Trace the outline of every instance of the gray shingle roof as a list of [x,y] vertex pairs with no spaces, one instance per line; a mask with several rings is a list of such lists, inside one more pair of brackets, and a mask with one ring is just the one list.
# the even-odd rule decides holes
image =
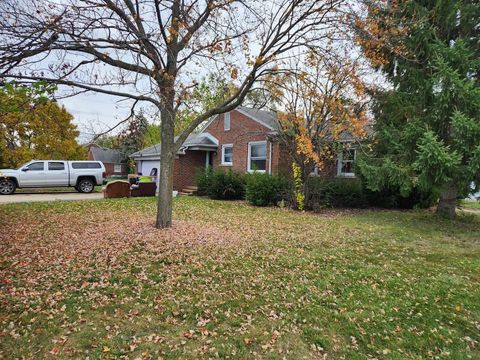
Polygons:
[[92,146],[90,150],[92,154],[94,160],[98,161],[102,161],[104,163],[122,163],[122,157],[119,151],[111,149],[108,149]]
[[[187,138],[183,145],[184,146],[192,147],[199,146],[216,148],[217,146],[211,139],[206,136],[202,134],[190,134]],[[161,144],[157,144],[141,150],[130,155],[130,157],[134,158],[149,157],[158,157],[161,152]],[[178,137],[175,137],[176,141]]]
[[274,129],[277,129],[278,125],[277,118],[277,114],[274,112],[262,110],[254,108],[245,107],[240,105],[237,109],[251,117],[257,120]]
[[159,143],[146,148],[136,152],[130,155],[130,157],[134,158],[137,157],[141,157],[156,156],[160,155],[160,150],[161,148],[160,143]]

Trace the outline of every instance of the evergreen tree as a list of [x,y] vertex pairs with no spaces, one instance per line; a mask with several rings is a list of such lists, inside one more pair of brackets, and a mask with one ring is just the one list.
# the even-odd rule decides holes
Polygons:
[[357,170],[370,190],[381,191],[387,188],[396,188],[404,197],[415,191],[432,192],[438,194],[439,200],[437,212],[451,218],[455,216],[456,200],[469,192],[471,183],[480,184],[480,30],[480,7],[478,1],[458,0],[446,0],[426,1],[414,0],[381,5],[368,3],[368,19],[359,23],[359,41],[365,53],[393,85],[392,90],[375,93],[376,138],[374,144],[374,156],[357,161]]

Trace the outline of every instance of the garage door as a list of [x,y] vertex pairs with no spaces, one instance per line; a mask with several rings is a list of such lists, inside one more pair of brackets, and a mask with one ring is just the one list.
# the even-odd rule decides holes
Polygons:
[[152,169],[156,169],[157,175],[157,177],[160,173],[160,162],[158,161],[148,160],[144,160],[141,162],[140,171],[143,175],[150,175],[152,171]]

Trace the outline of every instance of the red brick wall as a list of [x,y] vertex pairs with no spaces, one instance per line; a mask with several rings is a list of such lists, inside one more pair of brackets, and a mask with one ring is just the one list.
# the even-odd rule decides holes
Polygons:
[[[248,147],[248,143],[250,142],[267,140],[267,134],[272,131],[254,120],[237,111],[231,111],[230,116],[230,130],[224,131],[224,114],[218,115],[205,130],[219,140],[219,144],[217,153],[212,153],[213,157],[213,164],[214,168],[231,169],[234,171],[243,172],[247,172]],[[233,144],[233,165],[229,166],[221,165],[222,148],[222,144]],[[267,172],[269,172],[270,143],[268,141],[267,146]],[[278,163],[278,160],[275,160],[276,151],[273,151],[272,162],[272,169],[274,162]]]
[[105,167],[105,169],[107,176],[115,175],[122,176],[126,176],[127,174],[127,168],[126,164],[121,164],[121,169],[122,171],[120,173],[116,172],[114,172],[114,163],[103,163]]
[[205,167],[206,159],[206,153],[203,151],[189,151],[187,150],[185,155],[180,155],[174,160],[173,177],[173,184],[174,190],[180,191],[188,186],[192,186],[196,185],[195,178],[197,169]]
[[289,177],[292,175],[292,165],[291,167],[292,160],[290,155],[285,146],[278,142],[274,146],[275,152],[272,158],[274,161],[272,165],[275,175],[281,175]]

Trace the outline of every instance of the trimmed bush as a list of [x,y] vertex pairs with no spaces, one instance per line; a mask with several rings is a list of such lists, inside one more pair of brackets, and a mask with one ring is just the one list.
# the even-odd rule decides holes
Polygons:
[[197,194],[201,196],[206,196],[208,195],[209,187],[211,180],[213,172],[212,168],[210,167],[205,168],[207,169],[199,169],[196,174],[196,176]]
[[308,210],[318,211],[323,208],[330,207],[336,208],[338,207],[363,208],[368,206],[368,202],[363,190],[360,182],[356,179],[323,179],[316,177],[310,177],[306,182],[306,194],[305,205]]
[[277,203],[283,200],[288,200],[291,196],[291,184],[286,178],[279,176],[273,176],[263,173],[254,173],[246,176],[246,200],[251,204],[257,206],[262,206],[277,205]]
[[245,180],[243,175],[230,170],[226,172],[219,170],[213,170],[209,168],[197,174],[197,179],[198,195],[206,195],[214,199],[232,200],[243,199],[245,192]]

